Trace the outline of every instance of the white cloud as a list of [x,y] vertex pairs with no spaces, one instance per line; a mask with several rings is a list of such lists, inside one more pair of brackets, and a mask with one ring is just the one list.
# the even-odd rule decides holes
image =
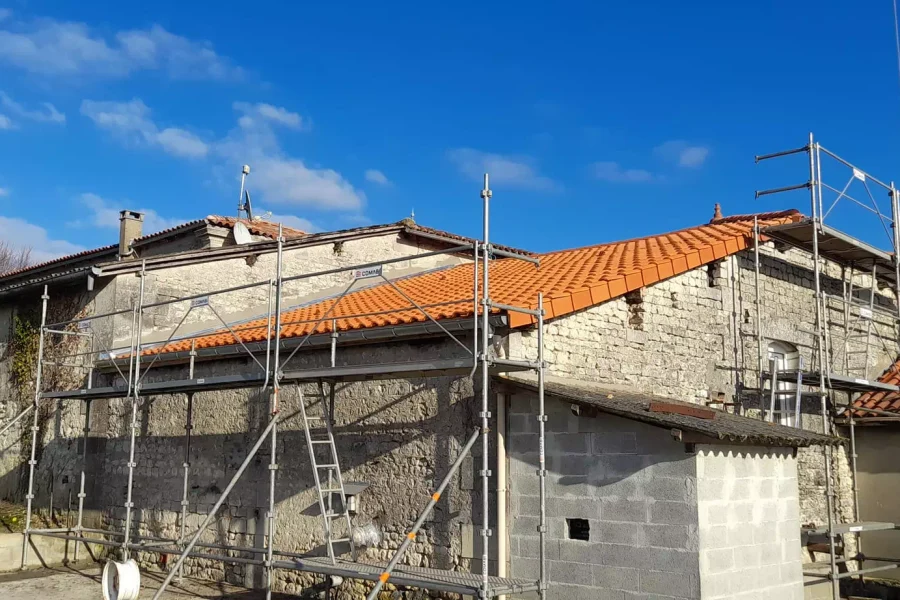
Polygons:
[[148,29],[121,31],[109,38],[92,31],[85,23],[63,22],[50,19],[39,19],[28,23],[10,22],[6,29],[0,29],[0,61],[33,74],[60,76],[86,75],[90,76],[123,77],[138,71],[160,71],[175,79],[210,80],[237,80],[244,76],[243,71],[215,52],[209,42],[192,40],[169,32],[159,25],[154,25]]
[[3,114],[0,114],[0,130],[9,130],[15,128],[14,124],[10,118]]
[[26,248],[31,250],[31,262],[36,263],[44,262],[58,257],[83,251],[84,247],[66,241],[52,238],[45,229],[19,218],[7,217],[0,215],[0,232],[4,232],[0,238],[15,250]]
[[143,235],[149,234],[176,226],[185,222],[185,220],[162,217],[155,210],[146,208],[133,209],[124,202],[118,202],[112,203],[93,193],[83,193],[77,198],[91,213],[84,219],[80,219],[67,224],[74,227],[81,227],[90,226],[102,228],[119,229],[119,215],[120,211],[128,208],[144,214]]
[[204,157],[208,152],[208,145],[197,136],[185,130],[176,128],[167,128],[156,134],[156,141],[164,150],[173,155],[191,158]]
[[276,223],[281,223],[285,226],[295,228],[310,234],[322,230],[309,220],[295,215],[287,214],[276,214],[261,208],[258,215],[256,210],[253,216],[259,216],[264,219]]
[[708,156],[710,151],[708,147],[697,145],[693,145],[683,140],[670,140],[658,146],[654,149],[654,153],[666,160],[684,168],[698,168],[703,165]]
[[655,175],[649,171],[643,169],[629,168],[623,168],[619,163],[612,161],[599,161],[590,166],[592,173],[596,178],[613,183],[640,183],[653,181],[657,179]]
[[21,104],[15,101],[6,93],[0,91],[0,106],[3,106],[10,113],[22,119],[40,122],[62,124],[66,122],[66,118],[64,114],[60,113],[53,104],[46,102],[42,103],[43,110],[28,110]]
[[128,102],[116,102],[84,100],[81,105],[81,113],[89,118],[99,127],[105,129],[126,142],[160,147],[168,153],[179,157],[192,158],[201,158],[207,155],[209,148],[205,142],[193,133],[179,128],[167,128],[160,130],[150,117],[150,110],[140,99],[136,98]]
[[531,157],[503,155],[484,152],[470,148],[459,148],[448,151],[448,158],[458,167],[462,174],[475,181],[482,181],[485,173],[490,174],[490,184],[528,189],[547,191],[557,190],[560,186],[550,178],[540,175],[534,166],[534,161]]
[[242,164],[250,164],[253,169],[247,183],[251,190],[259,192],[267,203],[300,206],[322,210],[356,211],[362,208],[366,196],[335,170],[310,166],[304,160],[289,156],[282,150],[275,131],[275,126],[299,127],[302,122],[299,116],[283,108],[259,104],[235,103],[234,108],[242,113],[238,120],[238,127],[216,145],[216,152],[235,168]]
[[297,113],[290,111],[283,107],[279,107],[265,103],[252,104],[244,102],[236,102],[232,104],[234,109],[244,113],[239,124],[243,127],[252,127],[257,125],[256,119],[260,119],[271,122],[275,124],[293,129],[300,129],[304,127],[306,123],[302,117]]
[[365,179],[370,182],[386,186],[391,185],[391,181],[379,170],[373,169],[369,169],[365,171]]
[[362,206],[362,195],[337,172],[331,169],[318,169],[308,167],[302,160],[286,157],[260,155],[253,159],[254,164],[251,185],[258,190],[271,202],[297,205],[330,210],[355,210]]
[[8,188],[4,188],[0,187],[0,197],[6,197],[8,196],[10,192]]

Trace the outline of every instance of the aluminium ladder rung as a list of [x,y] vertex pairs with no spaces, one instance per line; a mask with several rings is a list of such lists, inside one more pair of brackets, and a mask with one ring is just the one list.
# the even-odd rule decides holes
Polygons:
[[319,469],[335,469],[339,466],[336,464],[320,464],[322,465],[317,464],[316,467]]
[[310,440],[310,443],[315,444],[331,444],[331,440],[325,439],[327,440]]

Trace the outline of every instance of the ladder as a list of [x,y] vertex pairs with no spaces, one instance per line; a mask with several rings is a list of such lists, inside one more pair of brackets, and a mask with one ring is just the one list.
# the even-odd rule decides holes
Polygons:
[[[844,370],[848,376],[868,379],[870,354],[872,341],[875,299],[877,292],[876,272],[874,262],[870,276],[870,287],[867,300],[855,301],[854,288],[854,275],[859,274],[866,275],[865,271],[855,272],[854,265],[850,265],[849,281],[844,277]],[[857,286],[857,291],[863,286]],[[860,358],[853,358],[856,354]]]
[[[302,389],[298,386],[300,405],[306,439],[320,511],[322,516],[327,552],[332,564],[336,563],[335,544],[349,543],[352,559],[356,561],[356,550],[352,537],[352,526],[332,428],[331,418],[325,398],[324,386],[319,383],[321,402],[311,404],[308,411]],[[344,519],[346,526],[346,537],[336,538],[334,524]],[[321,408],[321,415],[309,414],[317,403]],[[336,493],[339,499],[339,507],[334,507],[333,498]]]

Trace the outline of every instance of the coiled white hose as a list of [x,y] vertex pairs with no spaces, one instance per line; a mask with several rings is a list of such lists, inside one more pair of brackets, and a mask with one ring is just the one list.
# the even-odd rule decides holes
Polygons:
[[102,591],[104,600],[137,600],[140,590],[140,572],[137,564],[132,558],[122,563],[109,560],[107,561],[102,574]]

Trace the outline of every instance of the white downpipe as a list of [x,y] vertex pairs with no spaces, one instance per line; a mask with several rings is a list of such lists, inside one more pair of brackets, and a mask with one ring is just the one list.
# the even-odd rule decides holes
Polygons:
[[137,600],[140,590],[140,572],[137,564],[132,558],[122,563],[111,560],[107,561],[102,574],[102,592],[104,600]]
[[[508,486],[507,467],[507,455],[505,442],[507,431],[507,404],[509,397],[505,394],[497,394],[496,447],[497,464],[495,471],[497,475],[497,549],[497,573],[499,577],[507,577],[508,571],[508,548],[507,505]],[[497,600],[505,600],[506,596],[499,596]]]

